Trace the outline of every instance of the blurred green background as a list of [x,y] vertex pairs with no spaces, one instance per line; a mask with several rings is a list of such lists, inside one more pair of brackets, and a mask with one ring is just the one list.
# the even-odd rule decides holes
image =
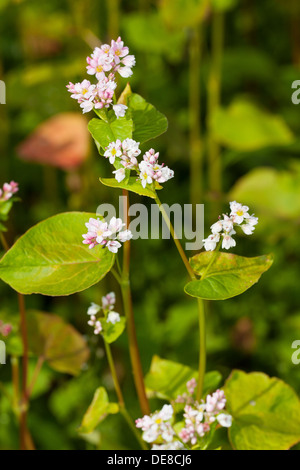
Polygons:
[[[216,0],[207,2],[195,0],[69,0],[0,0],[0,79],[5,81],[7,90],[6,105],[0,105],[0,184],[12,179],[19,182],[21,202],[15,205],[10,219],[7,237],[10,243],[34,224],[58,212],[77,210],[93,212],[103,202],[117,203],[118,193],[99,184],[98,177],[111,175],[109,165],[98,154],[92,140],[86,150],[84,131],[75,135],[67,116],[55,128],[47,127],[47,136],[36,134],[27,146],[23,143],[41,123],[58,114],[68,112],[80,113],[79,107],[66,90],[66,83],[87,79],[85,58],[99,42],[108,42],[120,34],[138,61],[129,83],[133,90],[142,95],[169,118],[169,131],[149,145],[160,151],[162,161],[175,170],[175,178],[166,184],[160,196],[165,203],[205,203],[206,233],[221,211],[227,211],[228,201],[235,199],[247,205],[261,219],[254,236],[238,238],[236,253],[251,256],[274,252],[275,263],[258,284],[240,297],[207,305],[208,340],[208,370],[219,369],[225,380],[233,367],[249,371],[257,370],[280,377],[300,392],[300,366],[292,363],[292,342],[300,338],[299,268],[300,178],[300,107],[292,104],[292,82],[300,78],[300,6],[298,0]],[[45,365],[38,381],[29,413],[29,424],[37,449],[113,449],[135,447],[134,439],[119,416],[109,417],[89,438],[78,435],[76,430],[96,388],[103,384],[114,396],[113,387],[101,341],[91,338],[86,313],[89,302],[101,302],[101,296],[114,289],[118,297],[117,311],[122,312],[120,294],[113,278],[109,276],[100,285],[68,298],[49,298],[36,295],[26,299],[27,307],[60,315],[89,338],[91,358],[78,378],[57,373]],[[145,373],[149,368],[153,353],[197,368],[198,346],[196,303],[182,292],[187,275],[172,242],[167,240],[138,240],[132,244],[132,287],[138,336]],[[11,378],[10,365],[0,366],[0,449],[18,448],[18,429],[3,388],[9,390]],[[126,333],[112,347],[126,399],[134,418],[140,415],[131,377]],[[0,282],[0,320],[12,322],[17,333],[18,311],[16,294],[7,286]],[[71,163],[75,148],[78,152],[78,161]],[[32,153],[39,162],[29,161]],[[141,201],[132,194],[132,203]],[[122,78],[119,90],[127,84]]]

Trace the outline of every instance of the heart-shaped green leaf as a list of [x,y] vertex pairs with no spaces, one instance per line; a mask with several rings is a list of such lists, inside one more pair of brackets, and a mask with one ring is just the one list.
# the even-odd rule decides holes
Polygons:
[[234,370],[225,385],[225,393],[227,401],[227,409],[233,417],[233,422],[229,432],[229,437],[234,448],[240,450],[287,450],[300,441],[300,401],[294,390],[282,381],[276,378],[270,378],[266,374],[255,372],[247,374],[241,371]]
[[106,121],[99,119],[95,118],[90,121],[88,125],[88,128],[95,142],[99,152],[105,149],[111,142],[115,142],[118,138],[122,141],[126,139],[132,137],[133,127],[133,121],[125,116],[120,118]]
[[27,320],[28,340],[30,352],[36,356],[41,357],[55,370],[60,372],[67,373],[74,375],[78,375],[89,356],[89,350],[83,336],[78,333],[73,326],[65,323],[61,318],[56,315],[51,314],[47,314],[43,312],[27,311],[26,320]]
[[[178,395],[180,395],[186,392],[186,383],[193,378],[197,379],[198,373],[187,366],[171,361],[163,359],[154,355],[151,365],[149,373],[146,375],[145,380],[147,390],[149,396],[156,396],[163,399],[172,400],[176,399]],[[212,391],[216,390],[222,379],[220,372],[212,371],[205,375],[203,396]]]
[[69,295],[84,290],[100,281],[112,268],[114,261],[114,255],[106,249],[100,246],[90,249],[82,243],[82,234],[86,233],[85,223],[95,214],[74,212],[58,214],[38,224],[25,233],[4,256],[0,262],[0,278],[14,289],[23,294],[29,294],[38,293],[51,296]]
[[100,178],[100,182],[106,186],[114,188],[125,189],[129,191],[133,192],[142,196],[146,196],[155,199],[156,195],[155,191],[156,190],[159,190],[163,188],[155,181],[155,190],[151,187],[153,186],[147,184],[145,188],[142,186],[141,181],[137,180],[136,177],[130,177],[127,181],[123,181],[119,183],[116,179],[112,178]]
[[[185,287],[185,291],[189,296],[210,300],[224,300],[238,295],[244,292],[251,287],[258,281],[262,274],[270,268],[273,262],[273,257],[271,254],[252,258],[243,257],[229,253],[218,253],[212,266],[206,274],[204,280],[197,280],[189,282]],[[203,252],[193,257],[190,261],[191,266],[196,274],[201,275],[203,274],[211,259],[216,254],[213,252]]]
[[133,139],[138,142],[142,143],[155,138],[167,131],[168,125],[167,118],[154,107],[138,94],[131,94],[128,98],[128,105],[134,125],[133,134]]
[[109,414],[115,414],[119,412],[119,405],[116,403],[110,403],[108,397],[106,390],[102,387],[99,387],[95,392],[92,402],[84,416],[80,428],[77,430],[81,433],[88,433],[92,432],[99,423]]
[[110,322],[102,322],[102,325],[103,329],[101,333],[103,336],[106,342],[110,344],[117,340],[119,336],[123,333],[124,330],[126,325],[126,321],[125,317],[121,317],[119,322],[115,322],[117,323],[113,324]]

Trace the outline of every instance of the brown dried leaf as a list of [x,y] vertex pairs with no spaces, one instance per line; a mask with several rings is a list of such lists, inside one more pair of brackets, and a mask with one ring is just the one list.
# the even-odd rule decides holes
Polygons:
[[87,128],[87,121],[83,116],[77,113],[61,113],[51,118],[43,123],[24,141],[18,146],[17,150],[19,157],[27,161],[54,166],[66,170],[78,167],[87,159],[89,151],[89,141],[90,137]]

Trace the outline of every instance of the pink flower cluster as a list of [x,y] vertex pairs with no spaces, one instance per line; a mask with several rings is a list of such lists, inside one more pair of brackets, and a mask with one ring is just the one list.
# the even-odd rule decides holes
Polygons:
[[84,113],[90,112],[93,108],[97,109],[108,108],[112,105],[113,99],[114,91],[117,85],[115,81],[105,77],[95,85],[88,80],[83,80],[83,82],[74,84],[70,82],[67,86],[72,98],[77,100]]
[[111,45],[105,44],[100,47],[96,47],[91,56],[87,58],[87,73],[91,75],[95,75],[98,80],[102,79],[106,72],[114,73],[118,72],[122,77],[129,78],[132,74],[132,68],[136,63],[134,55],[129,55],[129,48],[125,46],[120,36],[116,41],[112,40]]
[[128,138],[122,142],[119,140],[110,143],[106,149],[104,156],[109,159],[110,163],[116,166],[116,162],[121,167],[116,169],[113,173],[117,181],[120,182],[126,177],[125,169],[135,170],[142,185],[145,188],[147,184],[151,184],[156,181],[159,183],[163,183],[174,177],[174,172],[166,166],[158,164],[159,152],[155,152],[152,148],[143,155],[143,160],[139,163],[137,159],[141,152],[139,148],[140,143]]
[[[106,323],[117,324],[121,319],[119,313],[115,312],[114,308],[116,300],[115,292],[111,292],[102,297],[102,304],[101,306],[95,303],[91,303],[90,307],[88,309],[87,313],[89,317],[88,325],[94,327],[94,334],[97,335],[101,333],[103,329],[103,326],[101,321],[106,320]],[[99,312],[104,318],[101,319],[97,318]]]
[[231,201],[230,206],[231,211],[229,216],[223,213],[223,220],[220,216],[218,221],[211,226],[211,235],[207,238],[203,240],[205,251],[214,251],[222,238],[222,248],[227,250],[236,246],[236,242],[232,236],[236,234],[234,227],[239,226],[246,235],[250,235],[255,231],[255,226],[258,222],[258,218],[253,215],[248,215],[249,207],[236,202],[237,201]]
[[111,41],[111,45],[104,44],[100,47],[96,47],[91,56],[87,58],[87,73],[90,75],[95,75],[98,82],[96,85],[85,79],[81,82],[74,84],[71,82],[67,85],[67,89],[71,94],[71,98],[77,100],[84,113],[89,112],[94,109],[99,110],[112,107],[115,113],[117,118],[124,116],[128,106],[121,104],[113,104],[114,93],[117,86],[114,73],[118,72],[122,77],[128,77],[132,75],[132,68],[135,64],[135,56],[129,55],[129,51],[128,47],[124,47],[124,44],[120,37],[115,41]]
[[7,324],[3,323],[0,319],[0,334],[5,337],[9,336],[9,335],[12,331],[12,326],[11,324]]
[[155,180],[159,183],[164,183],[170,179],[174,177],[174,171],[169,168],[163,164],[161,165],[158,164],[159,152],[154,152],[156,151],[153,149],[148,150],[143,157],[143,161],[139,165],[139,170],[140,172],[139,177],[144,188],[148,184],[152,184]]
[[197,384],[196,380],[194,378],[189,381],[188,381],[186,385],[187,389],[187,392],[184,393],[176,398],[175,403],[182,403],[189,404],[194,403],[194,397],[193,397]]
[[211,425],[216,422],[224,427],[230,427],[232,423],[232,418],[229,414],[220,412],[226,407],[226,400],[224,392],[218,389],[215,393],[206,397],[206,402],[199,404],[195,401],[193,405],[187,404],[184,409],[184,414],[185,426],[178,434],[183,443],[189,443],[193,446],[197,444],[199,438],[205,437],[203,436],[211,430]]
[[[223,427],[230,427],[232,423],[232,416],[225,412],[226,399],[223,391],[218,390],[211,395],[207,395],[206,400],[199,404],[193,396],[197,386],[196,380],[194,378],[186,383],[187,392],[177,397],[173,405],[164,405],[162,409],[150,415],[145,415],[143,418],[136,420],[136,427],[142,429],[143,433],[143,439],[147,442],[154,444],[151,450],[167,450],[176,450],[191,446],[198,444],[201,449],[201,438],[211,431],[214,432],[217,424]],[[184,427],[178,432],[174,423],[175,419],[174,412],[175,408],[175,403],[184,403]],[[211,426],[215,423],[214,427]]]
[[18,192],[19,190],[18,183],[12,181],[9,183],[4,183],[2,190],[0,187],[0,202],[6,201],[12,198],[14,194]]
[[139,142],[134,141],[133,139],[127,138],[122,143],[119,139],[115,142],[111,142],[107,148],[104,155],[107,159],[108,157],[111,164],[115,164],[117,160],[123,167],[113,172],[117,180],[117,181],[121,182],[125,177],[125,169],[138,169],[138,162],[137,158],[141,152],[139,148]]
[[119,248],[121,247],[121,243],[128,241],[132,238],[132,234],[130,230],[122,230],[125,225],[120,218],[113,217],[108,223],[99,219],[90,218],[88,223],[85,224],[88,230],[87,234],[82,235],[84,239],[83,242],[84,244],[88,244],[90,249],[91,249],[98,245],[102,245],[103,247],[107,247],[109,251],[113,253],[117,253]]

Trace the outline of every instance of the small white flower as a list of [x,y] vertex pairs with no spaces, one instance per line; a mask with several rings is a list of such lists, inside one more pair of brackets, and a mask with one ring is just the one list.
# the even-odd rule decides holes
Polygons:
[[94,334],[96,335],[100,334],[100,333],[102,330],[102,325],[100,321],[96,321],[95,326]]
[[167,421],[171,419],[173,415],[174,411],[172,405],[164,405],[160,412],[159,411],[159,416],[163,421]]
[[153,181],[152,176],[153,178],[153,170],[151,165],[145,161],[143,160],[139,165],[140,174],[139,177],[141,181],[143,187],[145,188],[147,184],[151,184]]
[[108,315],[107,319],[107,323],[110,323],[115,324],[119,322],[120,322],[120,316],[117,312],[111,311]]
[[254,233],[255,227],[253,225],[247,224],[242,224],[241,227],[242,231],[247,235],[252,235],[253,231]]
[[122,154],[121,146],[121,142],[122,141],[118,140],[115,142],[111,142],[108,147],[107,147],[105,152],[104,155],[107,159],[108,157],[110,162],[112,165],[115,161],[115,157],[120,157]]
[[119,248],[121,247],[121,243],[115,240],[109,240],[106,245],[109,251],[115,254],[117,253]]
[[227,234],[228,233],[221,234],[223,235],[222,246],[223,249],[227,249],[227,250],[231,248],[236,246],[236,241],[230,236],[236,233],[234,230]]
[[124,180],[126,175],[125,168],[121,168],[112,172],[114,173],[112,174],[115,174],[115,178],[119,183]]
[[143,440],[146,442],[150,443],[156,441],[159,436],[158,432],[157,431],[158,426],[151,426],[150,428],[145,431],[144,430],[143,436]]
[[84,114],[90,112],[94,108],[94,104],[92,100],[86,100],[81,103],[80,104],[81,109],[82,107],[83,113]]
[[101,307],[97,304],[92,302],[89,308],[88,309],[87,314],[91,316],[94,316],[100,311]]
[[112,310],[114,305],[116,301],[116,296],[114,292],[110,292],[105,296],[102,297],[102,309],[104,310],[108,309]]
[[229,217],[226,215],[224,215],[223,226],[223,230],[228,233],[232,231],[234,226],[234,224],[233,219]]
[[182,450],[184,449],[184,445],[179,441],[172,441],[172,442],[165,444],[159,445],[155,444],[153,445],[151,450]]
[[125,242],[131,239],[132,239],[133,235],[131,231],[129,230],[125,230],[123,231],[118,234],[118,238],[121,242]]
[[118,105],[113,105],[113,109],[118,120],[119,117],[124,117],[128,108],[128,107],[122,104],[116,104]]
[[118,232],[122,229],[125,224],[123,223],[121,218],[112,217],[112,218],[110,221],[108,228],[112,235]]
[[133,73],[130,67],[124,66],[125,67],[121,67],[117,69],[117,71],[123,78],[127,78],[131,76]]
[[227,428],[231,427],[232,423],[232,416],[228,414],[222,413],[217,416],[217,420],[222,427],[226,427]]
[[126,138],[122,143],[122,147],[123,151],[127,153],[130,158],[133,157],[137,157],[141,152],[141,150],[139,148],[140,143],[133,140],[134,139]]
[[242,204],[238,203],[235,201],[231,202],[230,201],[231,215],[235,224],[240,224],[245,220],[243,219],[248,218],[250,217],[248,213],[249,209],[249,207],[247,206],[243,206]]
[[205,250],[208,251],[214,251],[220,239],[220,234],[216,233],[218,234],[210,234],[208,238],[203,240]]
[[221,220],[219,220],[210,227],[213,234],[215,234],[220,233],[223,229],[223,221]]
[[252,215],[253,216],[249,216],[251,217],[245,219],[245,221],[246,223],[251,225],[253,226],[257,225],[258,221],[258,217],[256,217]]

